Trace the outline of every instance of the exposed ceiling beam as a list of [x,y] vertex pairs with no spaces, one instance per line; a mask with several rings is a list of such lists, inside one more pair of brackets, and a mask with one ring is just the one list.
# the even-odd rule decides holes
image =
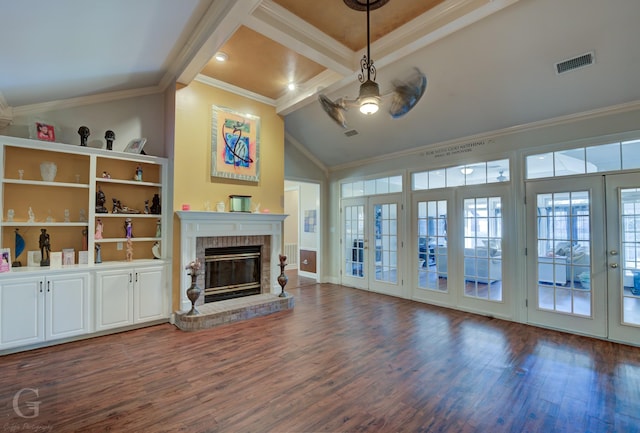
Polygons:
[[166,74],[163,83],[177,76],[177,82],[187,85],[202,71],[207,63],[225,42],[229,39],[242,23],[255,9],[259,5],[261,0],[215,0],[205,14],[183,49],[180,58],[176,60],[171,73]]

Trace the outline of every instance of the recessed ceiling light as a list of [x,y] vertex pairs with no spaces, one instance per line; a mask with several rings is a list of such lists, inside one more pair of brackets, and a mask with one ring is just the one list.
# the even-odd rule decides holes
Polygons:
[[222,52],[217,52],[214,57],[216,61],[221,62],[225,62],[227,59],[228,61],[228,56],[226,53]]
[[289,83],[287,87],[288,89],[288,90],[292,91],[296,89],[296,87],[295,83]]

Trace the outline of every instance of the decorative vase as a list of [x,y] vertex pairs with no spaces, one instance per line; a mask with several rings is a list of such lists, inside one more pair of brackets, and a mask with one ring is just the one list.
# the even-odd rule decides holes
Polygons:
[[286,265],[287,256],[279,255],[279,260],[280,264],[279,265],[281,272],[279,276],[277,278],[278,283],[281,287],[281,292],[279,296],[280,297],[286,297],[287,295],[285,291],[284,292],[284,288],[288,281],[288,277],[286,275],[283,269],[287,266]]
[[41,176],[44,181],[49,182],[53,182],[55,178],[57,171],[57,165],[52,162],[42,162],[40,165]]
[[196,315],[200,312],[196,309],[195,304],[201,294],[201,290],[196,284],[197,274],[190,274],[191,278],[191,285],[186,291],[187,297],[191,302],[192,306],[190,311],[185,315]]

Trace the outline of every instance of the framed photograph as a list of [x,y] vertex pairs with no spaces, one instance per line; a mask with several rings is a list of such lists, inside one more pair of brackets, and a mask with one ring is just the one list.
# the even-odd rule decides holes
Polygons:
[[127,145],[124,150],[124,152],[129,153],[133,153],[137,154],[141,153],[142,150],[147,140],[146,138],[140,138],[132,140],[127,144]]
[[316,210],[314,209],[312,210],[306,210],[304,213],[304,232],[316,233]]
[[9,248],[3,248],[1,249],[0,250],[0,273],[9,272],[11,269],[11,252]]
[[61,250],[57,252],[50,252],[49,256],[50,268],[52,269],[57,268],[61,268],[63,263],[63,259]]
[[212,117],[211,176],[246,181],[259,182],[260,117],[254,115],[237,112],[227,108],[213,105],[212,110]]
[[75,264],[75,253],[74,249],[63,249],[62,252],[62,262],[64,266],[73,265]]
[[48,124],[41,122],[35,122],[35,138],[46,141],[51,141],[51,142],[55,141],[55,129],[54,125]]
[[34,250],[32,251],[28,251],[27,256],[27,266],[30,267],[38,267],[40,266],[41,258],[41,251],[39,250]]

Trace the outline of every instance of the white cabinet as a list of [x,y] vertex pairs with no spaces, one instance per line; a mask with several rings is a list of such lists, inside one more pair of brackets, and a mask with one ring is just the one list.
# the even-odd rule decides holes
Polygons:
[[165,271],[165,265],[96,271],[96,331],[105,330],[169,317],[167,309],[168,304]]
[[[0,248],[10,249],[12,260],[20,261],[23,265],[0,274],[0,350],[72,337],[89,332],[110,330],[169,317],[170,299],[170,255],[171,211],[160,212],[164,205],[171,202],[168,180],[169,161],[165,158],[13,137],[0,136]],[[75,251],[75,264],[63,264],[61,268],[28,266],[28,251],[40,252],[39,238],[41,230],[46,230],[53,253],[66,249]],[[53,177],[42,174],[41,165],[57,166]],[[15,257],[16,246],[23,243],[25,248],[19,257]]]
[[14,347],[81,335],[90,332],[90,310],[89,275],[86,271],[42,276],[19,276],[0,280],[0,349]]

